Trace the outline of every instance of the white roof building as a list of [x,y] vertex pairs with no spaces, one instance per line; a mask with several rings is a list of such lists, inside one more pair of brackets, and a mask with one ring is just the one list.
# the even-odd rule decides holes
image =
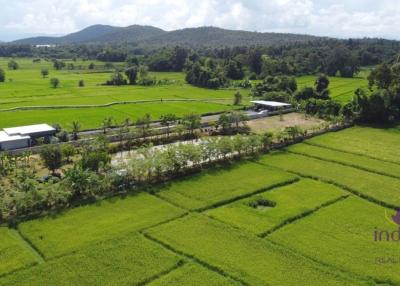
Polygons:
[[290,107],[291,105],[291,104],[279,102],[272,101],[256,100],[257,101],[252,101],[250,102],[259,105],[261,105],[269,107]]
[[40,124],[38,125],[34,125],[17,127],[13,128],[4,128],[4,130],[0,132],[0,150],[10,150],[24,148],[29,147],[32,139],[43,137],[47,137],[52,136],[56,133],[56,129],[46,124]]
[[42,136],[42,134],[46,134],[55,133],[56,129],[51,126],[47,124],[39,124],[37,125],[33,125],[16,127],[12,128],[4,128],[3,130],[9,135],[19,135],[23,136],[25,135],[33,137],[38,136]]

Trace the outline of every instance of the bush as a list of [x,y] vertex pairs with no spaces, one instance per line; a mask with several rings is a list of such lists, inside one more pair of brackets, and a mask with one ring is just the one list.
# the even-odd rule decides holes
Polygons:
[[61,167],[62,163],[62,154],[61,150],[59,146],[51,145],[43,147],[40,153],[40,156],[46,168],[47,168],[54,174],[57,169]]
[[0,82],[4,82],[6,78],[6,76],[4,70],[0,68]]
[[16,61],[12,60],[11,59],[8,63],[8,68],[11,70],[17,70],[19,67],[18,63]]
[[50,81],[50,85],[54,88],[58,88],[60,84],[60,80],[57,78],[51,78]]

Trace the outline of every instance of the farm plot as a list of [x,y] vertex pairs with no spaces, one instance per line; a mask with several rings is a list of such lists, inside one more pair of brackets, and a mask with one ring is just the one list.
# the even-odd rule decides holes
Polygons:
[[359,168],[368,171],[378,173],[384,175],[400,178],[400,164],[397,164],[389,162],[371,158],[359,155],[337,151],[331,149],[320,147],[315,145],[303,144],[297,144],[291,146],[288,150],[294,153],[312,157],[319,159],[336,162],[342,164]]
[[264,166],[250,162],[237,164],[223,168],[216,168],[169,184],[157,190],[157,195],[173,203],[188,209],[202,209],[218,205],[271,188],[275,186],[287,184],[297,180],[296,176]]
[[46,217],[39,219],[22,223],[18,227],[22,234],[33,243],[46,258],[50,258],[58,256],[74,251],[87,246],[93,242],[110,239],[117,235],[133,232],[179,216],[183,214],[182,210],[163,201],[153,196],[143,193],[124,198],[118,197],[99,202],[97,205],[90,205],[76,208],[62,213],[54,217]]
[[380,206],[355,197],[351,197],[342,201],[320,210],[312,215],[287,226],[271,234],[268,239],[297,251],[307,256],[361,276],[372,277],[377,281],[389,283],[396,285],[400,284],[399,264],[395,263],[379,263],[379,259],[399,261],[400,247],[399,242],[374,241],[374,233],[375,229],[390,231],[398,231],[399,227],[385,219],[385,211],[392,212]]
[[236,109],[233,106],[215,103],[195,102],[180,102],[168,103],[157,102],[155,103],[116,105],[109,107],[83,108],[49,109],[44,109],[21,111],[14,111],[0,112],[0,128],[31,124],[37,124],[45,122],[50,124],[57,123],[67,130],[71,129],[71,125],[72,121],[78,121],[81,125],[83,129],[90,129],[99,128],[104,118],[111,117],[117,124],[121,124],[124,119],[129,118],[133,120],[143,117],[146,113],[150,113],[153,120],[159,119],[161,115],[171,113],[181,116],[192,112],[201,114],[226,111]]
[[225,277],[200,265],[196,263],[188,263],[166,275],[148,284],[150,286],[182,285],[189,286],[207,285],[208,286],[218,286],[241,285],[239,283],[227,277]]
[[0,227],[0,277],[8,273],[13,272],[22,268],[31,266],[36,264],[40,261],[36,256],[19,236],[14,229],[12,230],[5,227]]
[[[346,103],[354,97],[355,91],[359,88],[364,88],[366,91],[368,87],[368,81],[363,77],[349,78],[333,77],[329,77],[330,83],[329,89],[331,94],[332,98],[342,103]],[[297,78],[299,89],[306,87],[313,87],[315,82],[316,76],[303,76]]]
[[400,206],[400,180],[350,167],[339,164],[316,159],[301,155],[280,152],[265,156],[260,161],[261,163],[276,167],[299,174],[306,177],[311,177],[323,180],[339,185],[359,195],[378,202],[384,204],[394,207]]
[[307,179],[305,179],[293,184],[279,188],[247,198],[225,206],[207,211],[206,214],[221,221],[225,222],[260,235],[281,226],[290,221],[309,213],[325,204],[336,201],[344,196],[344,192],[340,189],[334,186]]
[[177,267],[181,264],[181,260],[178,256],[171,252],[137,234],[121,237],[117,237],[112,240],[92,245],[82,251],[69,255],[54,259],[50,261],[22,271],[17,272],[0,279],[0,285],[4,286],[7,285],[13,286],[20,285],[40,286],[45,285],[138,285],[150,280],[167,271],[167,272]]
[[398,153],[398,148],[395,147],[400,145],[400,128],[381,129],[366,127],[354,127],[338,132],[326,134],[322,136],[315,137],[307,141],[310,144],[316,145],[333,149],[352,153],[364,156],[396,163],[400,164],[400,157]]
[[315,285],[360,285],[361,281],[350,280],[347,276],[342,276],[328,268],[297,255],[267,241],[230,227],[225,224],[205,217],[201,215],[191,215],[146,231],[146,236],[169,246],[173,249],[200,260],[250,285],[309,285],[311,280]]
[[[7,81],[1,84],[0,95],[0,128],[39,123],[57,123],[68,129],[73,120],[80,121],[83,129],[97,128],[103,119],[111,116],[119,123],[127,117],[135,120],[146,113],[150,113],[155,120],[163,114],[172,113],[179,115],[192,112],[201,113],[218,112],[232,109],[234,107],[227,105],[232,103],[233,95],[238,89],[219,89],[221,90],[199,88],[185,83],[184,73],[150,73],[150,76],[154,76],[159,80],[166,80],[166,83],[148,87],[127,85],[123,86],[107,86],[103,85],[111,76],[115,67],[124,65],[124,63],[116,63],[114,68],[106,71],[102,68],[106,63],[94,62],[95,66],[100,67],[93,70],[88,70],[89,62],[75,61],[77,62],[67,61],[75,66],[75,70],[54,70],[52,63],[43,60],[38,63],[33,63],[31,59],[14,59],[20,64],[20,69],[7,71]],[[113,106],[109,108],[94,107],[88,108],[77,108],[86,105],[96,106],[118,102],[144,101],[142,100],[159,100],[156,104]],[[6,111],[11,108],[28,107],[35,106],[50,107],[68,106],[68,109],[25,110],[14,112]],[[201,99],[225,104],[205,103],[193,103],[181,102],[169,104],[161,104],[161,100],[169,100],[196,100]],[[49,79],[54,77],[60,79],[60,86],[56,88],[51,88]],[[49,68],[50,75],[46,79],[41,76],[41,68]],[[248,102],[249,90],[240,89],[244,97],[244,105]],[[0,66],[6,67],[9,59],[0,58]],[[80,80],[84,81],[84,87],[77,86]]]

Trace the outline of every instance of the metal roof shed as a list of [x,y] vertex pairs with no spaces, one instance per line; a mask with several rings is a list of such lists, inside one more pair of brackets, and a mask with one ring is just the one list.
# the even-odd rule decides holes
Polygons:
[[256,100],[258,101],[251,101],[251,103],[253,103],[257,105],[260,105],[268,107],[275,107],[273,108],[282,107],[291,107],[291,104],[279,102],[271,101]]
[[16,149],[29,147],[31,138],[29,137],[31,136],[11,135],[11,136],[5,132],[4,131],[0,131],[0,150],[11,150]]
[[30,136],[33,138],[43,137],[50,136],[54,135],[56,133],[56,129],[51,126],[47,124],[40,124],[36,125],[33,125],[16,127],[12,128],[5,128],[3,129],[5,133],[6,133],[10,136],[20,135],[21,136]]

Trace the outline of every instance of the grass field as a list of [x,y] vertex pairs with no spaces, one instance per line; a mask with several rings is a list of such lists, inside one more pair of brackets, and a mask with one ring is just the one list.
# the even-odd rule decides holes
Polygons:
[[27,267],[37,264],[40,260],[36,256],[29,248],[27,244],[15,234],[16,231],[4,227],[0,227],[0,277],[8,273]]
[[269,156],[265,156],[259,161],[265,164],[276,167],[308,177],[312,177],[337,184],[353,191],[361,195],[388,205],[393,206],[400,207],[400,198],[399,194],[400,186],[400,180],[395,178],[385,176],[327,161],[316,159],[301,155],[280,152]]
[[390,162],[383,161],[355,154],[342,152],[314,145],[304,144],[297,144],[290,147],[288,151],[299,154],[312,157],[323,160],[335,162],[369,171],[374,172],[385,175],[400,178],[400,164],[397,164]]
[[[53,123],[59,123],[67,129],[72,120],[82,121],[83,130],[99,127],[102,120],[110,115],[119,123],[127,117],[137,119],[145,113],[150,113],[156,120],[160,115],[173,112],[179,115],[192,112],[203,113],[221,111],[233,108],[229,105],[232,103],[235,90],[214,90],[198,88],[185,83],[184,73],[150,73],[159,80],[164,79],[172,80],[171,84],[159,85],[153,87],[127,86],[114,87],[101,85],[110,78],[112,72],[92,71],[86,69],[90,62],[73,62],[78,69],[81,64],[83,69],[58,71],[53,68],[51,63],[43,60],[39,63],[32,63],[32,59],[16,59],[21,68],[13,72],[6,69],[9,59],[0,58],[0,67],[6,70],[7,79],[5,83],[0,84],[0,128],[40,122]],[[162,100],[206,99],[211,100],[224,99],[223,104],[205,103],[190,103],[182,102],[178,104],[164,105],[154,104],[114,106],[110,108],[95,107],[82,109],[71,108],[75,106],[108,104],[114,102],[149,100]],[[10,108],[40,106],[61,106],[59,105],[72,107],[61,110],[26,110],[13,113],[5,111]],[[62,85],[58,88],[51,88],[49,80],[52,76],[59,78]],[[40,72],[43,67],[49,68],[50,74],[48,78],[42,78]],[[78,87],[78,82],[82,78],[85,82],[85,87]],[[102,62],[94,62],[96,66],[104,66]],[[242,90],[242,94],[246,96],[250,91]],[[58,114],[63,114],[59,119]]]
[[399,230],[394,225],[385,219],[385,209],[380,206],[352,197],[325,208],[306,218],[281,229],[271,235],[268,239],[297,251],[307,256],[352,273],[373,278],[378,281],[400,285],[399,265],[395,263],[378,263],[377,258],[399,259],[400,247],[399,242],[374,242],[374,232],[375,226],[381,230]]
[[188,263],[183,266],[160,278],[147,285],[152,286],[180,285],[195,286],[200,285],[217,286],[241,285],[236,281],[223,276],[215,272],[211,271],[204,267],[196,263]]
[[[342,103],[345,103],[352,99],[356,90],[359,88],[364,88],[362,89],[368,90],[368,82],[366,79],[365,74],[361,74],[357,77],[353,78],[329,77],[330,83],[329,89],[331,97],[336,100]],[[298,88],[300,89],[304,87],[313,87],[315,82],[316,78],[315,76],[303,76],[297,78]]]
[[178,251],[205,261],[224,272],[251,285],[308,285],[311,280],[315,285],[323,283],[327,285],[350,285],[355,283],[348,278],[340,276],[326,268],[294,254],[254,236],[250,235],[245,232],[229,227],[224,224],[204,217],[200,215],[194,215],[185,217],[149,230],[146,234]]
[[41,264],[32,268],[7,276],[0,280],[0,285],[7,285],[11,286],[20,285],[40,286],[47,285],[139,285],[153,279],[153,277],[175,268],[179,265],[181,260],[177,255],[146,239],[139,235],[135,234],[121,237],[116,237],[112,240],[92,245],[84,250],[73,254],[54,259],[45,264]]
[[188,209],[200,209],[223,203],[230,200],[257,192],[259,192],[277,185],[290,183],[297,179],[296,176],[253,163],[243,163],[237,165],[211,170],[179,181],[175,181],[171,184],[163,187],[157,195],[175,204]]
[[[219,220],[235,226],[258,234],[262,234],[282,225],[315,209],[326,203],[337,200],[344,195],[343,191],[336,187],[311,180],[305,179],[291,185],[271,190],[224,206],[219,208],[213,209],[207,212],[208,215]],[[253,207],[248,204],[260,199],[260,198],[272,202],[277,205],[270,207]]]
[[387,129],[363,127],[356,127],[354,128],[347,129],[341,132],[330,133],[319,137],[314,138],[308,141],[309,144],[313,144],[324,147],[356,154],[377,159],[396,163],[400,163],[400,157],[398,154],[398,149],[393,146],[400,146],[400,127]]
[[[238,90],[232,89],[211,90],[195,87],[185,83],[185,73],[149,73],[159,80],[165,79],[170,80],[169,84],[150,87],[132,86],[125,86],[115,87],[101,85],[112,76],[112,70],[104,70],[104,62],[93,61],[96,66],[95,70],[88,70],[88,66],[92,61],[65,61],[75,65],[75,70],[55,70],[50,62],[43,60],[38,63],[33,63],[31,59],[16,59],[20,67],[17,71],[7,70],[8,58],[0,58],[0,67],[6,70],[7,81],[0,84],[0,128],[39,123],[57,123],[68,129],[73,120],[80,121],[83,129],[99,128],[102,120],[107,117],[113,117],[118,124],[127,117],[135,120],[145,113],[149,113],[157,120],[161,115],[172,112],[178,115],[193,112],[201,114],[211,112],[221,112],[232,108],[233,94]],[[331,96],[341,102],[347,102],[353,95],[356,88],[368,86],[366,79],[362,76],[352,79],[331,77]],[[200,102],[185,102],[162,104],[141,104],[115,105],[111,107],[97,107],[75,108],[79,106],[93,106],[119,102],[150,100],[208,100],[208,103]],[[297,78],[299,87],[314,86],[315,76],[306,76]],[[58,78],[61,83],[60,88],[51,88],[49,80],[54,77]],[[32,109],[32,107],[46,107],[63,106],[69,107],[59,110],[39,109]],[[241,88],[240,92],[244,95],[244,104],[248,104],[250,91]],[[48,68],[50,73],[48,78],[42,78],[40,72],[42,68]],[[78,80],[85,80],[85,87],[78,87]],[[27,108],[17,112],[6,110],[21,107]],[[115,63],[115,67],[123,67],[124,63]]]
[[72,121],[79,121],[83,130],[90,129],[100,128],[101,124],[105,117],[111,117],[116,124],[121,124],[127,118],[134,120],[142,117],[147,113],[152,112],[152,119],[155,120],[159,119],[161,115],[171,113],[181,116],[192,112],[202,114],[213,112],[220,112],[234,109],[233,106],[215,103],[194,102],[184,102],[164,103],[159,102],[155,103],[137,104],[115,105],[111,107],[93,108],[75,108],[44,110],[21,111],[5,112],[0,112],[0,127],[25,125],[26,124],[37,124],[45,122],[50,124],[57,123],[67,130],[71,130]]
[[161,200],[147,194],[142,193],[135,196],[129,196],[125,198],[119,197],[103,201],[97,205],[90,205],[73,209],[54,217],[46,217],[42,219],[27,222],[20,224],[18,228],[25,237],[37,247],[44,257],[48,258],[63,255],[72,251],[75,251],[97,241],[110,239],[117,235],[133,232],[182,215],[183,211]]

